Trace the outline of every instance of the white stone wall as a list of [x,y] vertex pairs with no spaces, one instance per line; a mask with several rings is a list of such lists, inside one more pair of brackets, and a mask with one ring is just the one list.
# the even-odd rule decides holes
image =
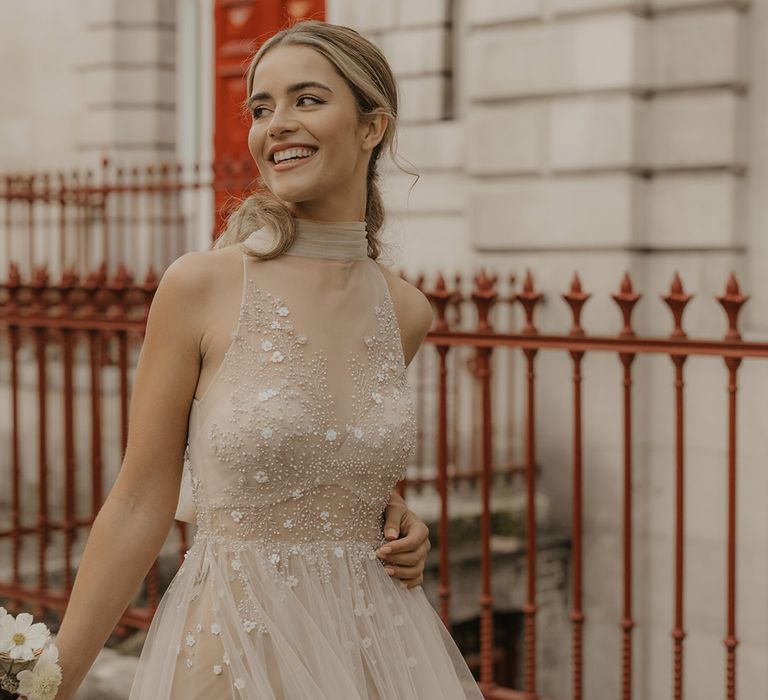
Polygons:
[[[401,247],[398,262],[406,272],[487,268],[505,273],[531,267],[547,297],[538,314],[540,329],[563,332],[571,320],[558,294],[565,291],[575,269],[594,296],[584,312],[584,326],[597,333],[617,333],[620,317],[609,296],[627,269],[645,296],[635,315],[638,330],[663,335],[671,331],[670,313],[659,299],[677,269],[695,296],[684,321],[690,335],[721,337],[725,330],[724,316],[712,297],[721,293],[732,268],[752,297],[742,320],[746,336],[765,335],[768,304],[766,206],[768,89],[768,8],[765,3],[685,0],[458,0],[452,3],[382,3],[329,0],[329,20],[352,25],[375,40],[387,54],[402,86],[400,152],[422,176],[411,192],[412,178],[389,166],[386,179],[390,234]],[[724,685],[726,405],[725,372],[720,360],[691,360],[687,368],[686,694],[698,698],[722,698]],[[635,694],[644,698],[667,697],[672,683],[674,434],[673,369],[667,358],[636,361],[635,432]],[[585,360],[586,696],[598,700],[619,695],[620,661],[622,425],[620,367],[617,358],[592,355]],[[740,692],[752,699],[768,694],[768,621],[763,600],[768,578],[763,501],[768,496],[762,435],[768,415],[760,399],[766,388],[764,363],[745,363],[740,398],[738,671]],[[567,356],[541,352],[538,362],[538,455],[543,467],[542,486],[552,501],[552,522],[568,527],[571,516],[571,364]],[[436,89],[434,73],[412,92],[413,71],[437,71],[436,31],[448,35],[444,93]],[[542,668],[542,690],[561,687],[569,668]],[[432,23],[411,24],[414,5],[434,13]]]
[[[592,332],[617,333],[620,317],[609,298],[626,269],[645,296],[635,315],[638,330],[665,335],[671,328],[669,315],[659,299],[676,269],[696,296],[685,316],[690,335],[720,337],[726,327],[714,300],[733,268],[752,297],[743,316],[746,337],[764,337],[768,330],[768,199],[768,2],[739,0],[327,0],[328,20],[356,27],[384,49],[398,78],[401,98],[399,152],[419,173],[419,182],[388,163],[384,182],[390,240],[398,246],[390,261],[408,273],[486,269],[521,273],[530,265],[547,297],[537,316],[541,330],[562,331],[569,327],[569,313],[559,298],[576,268],[593,297],[585,309],[583,323]],[[211,97],[211,68],[199,67],[199,94],[189,92],[195,76],[176,67],[177,45],[196,33],[204,54],[211,34],[210,3],[200,1],[198,19],[176,27],[175,3],[164,0],[91,0],[75,3],[29,0],[24,3],[0,3],[0,55],[14,70],[0,73],[3,170],[70,167],[102,153],[145,160],[179,151],[206,156],[199,146],[210,142],[212,123],[176,114],[177,96],[202,114]],[[688,364],[687,463],[686,695],[701,700],[721,698],[724,683],[725,377],[720,360],[696,360]],[[674,444],[672,367],[666,358],[637,361],[635,430],[636,546],[636,698],[667,697],[671,689]],[[616,358],[591,355],[585,360],[586,696],[595,700],[618,697],[619,668],[621,464],[620,368]],[[738,668],[740,696],[752,699],[768,696],[768,560],[766,548],[768,482],[764,441],[768,384],[764,363],[745,363],[740,399]],[[553,523],[568,526],[571,514],[571,426],[570,363],[566,357],[543,352],[538,361],[538,453]],[[568,667],[542,668],[542,687],[561,688]]]
[[27,2],[7,2],[0,5],[0,57],[6,69],[0,76],[0,89],[3,95],[0,117],[4,148],[0,162],[3,172],[65,169],[98,163],[103,153],[124,162],[172,158],[176,147],[176,0],[84,0],[64,3],[47,0],[31,0]]

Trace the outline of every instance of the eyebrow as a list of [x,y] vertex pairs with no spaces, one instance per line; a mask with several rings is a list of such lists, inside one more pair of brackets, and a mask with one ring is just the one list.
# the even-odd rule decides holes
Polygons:
[[[286,89],[289,94],[300,91],[304,89],[312,87],[322,89],[332,93],[333,92],[330,88],[323,84],[315,81],[303,81],[291,85]],[[250,106],[254,101],[270,99],[271,95],[267,92],[259,92],[253,94],[248,100],[248,106]]]

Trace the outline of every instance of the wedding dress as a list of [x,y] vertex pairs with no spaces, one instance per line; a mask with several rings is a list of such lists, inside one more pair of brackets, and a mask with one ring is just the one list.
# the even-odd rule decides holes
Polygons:
[[[197,523],[194,541],[160,602],[147,634],[129,700],[482,700],[482,696],[464,660],[420,586],[409,590],[386,573],[374,550],[383,544],[383,514],[394,484],[403,476],[417,439],[413,398],[406,374],[400,333],[386,279],[375,261],[368,257],[365,222],[321,222],[298,218],[296,241],[284,255],[262,262],[242,254],[243,279],[239,319],[223,361],[203,394],[192,403],[181,493],[176,518]],[[273,241],[269,228],[254,231],[242,245],[264,251]]]

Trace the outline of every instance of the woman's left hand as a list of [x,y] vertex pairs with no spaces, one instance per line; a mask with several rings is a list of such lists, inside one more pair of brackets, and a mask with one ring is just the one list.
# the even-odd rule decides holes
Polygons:
[[408,510],[406,503],[394,490],[385,513],[384,535],[389,542],[377,550],[376,555],[384,562],[386,572],[400,579],[405,587],[410,588],[423,584],[423,574],[427,554],[431,547],[428,527],[412,511]]

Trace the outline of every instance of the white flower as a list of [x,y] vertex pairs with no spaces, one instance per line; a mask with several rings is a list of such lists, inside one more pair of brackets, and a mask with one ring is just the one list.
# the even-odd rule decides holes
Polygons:
[[333,441],[335,440],[337,436],[337,432],[335,430],[331,429],[326,432],[325,436],[327,441]]
[[375,305],[374,307],[374,311],[377,313],[379,313],[381,312],[381,308],[379,305]]
[[273,553],[269,558],[270,562],[275,565],[279,563],[280,559],[280,555],[276,553]]
[[270,427],[266,427],[261,430],[261,436],[264,438],[269,438],[271,437],[273,433],[273,429]]
[[289,313],[289,309],[285,306],[281,306],[281,307],[277,309],[277,313],[282,316],[287,316]]
[[235,522],[238,523],[240,522],[243,516],[242,512],[238,511],[239,510],[235,510],[231,511],[230,515]]
[[368,648],[370,647],[372,642],[370,637],[366,636],[361,641],[361,643],[364,648]]
[[232,569],[236,571],[240,570],[241,566],[241,562],[239,559],[236,559],[232,560],[231,565]]
[[225,652],[222,658],[224,664],[229,665],[230,665],[230,660],[227,653]]
[[369,347],[372,345],[374,341],[373,337],[369,336],[366,336],[364,340],[365,344]]
[[[62,679],[62,671],[57,662],[58,658],[58,651],[55,645],[51,643],[40,654],[32,670],[21,670],[17,675],[19,686],[16,692],[32,700],[52,700],[55,696]],[[0,619],[7,619],[4,614]]]
[[191,668],[193,664],[193,661],[191,657],[188,657],[186,660],[186,664],[188,668]]
[[339,546],[335,548],[334,553],[337,558],[342,558],[344,554],[344,551],[342,547]]
[[198,633],[202,632],[203,626],[202,628],[202,624],[198,622],[195,628]]
[[261,346],[262,350],[267,351],[271,350],[273,347],[272,341],[268,340],[263,340],[261,344]]
[[328,511],[322,511],[320,514],[320,518],[324,520],[326,520],[328,519],[330,514],[329,513]]
[[297,577],[292,575],[289,575],[286,579],[286,583],[288,586],[292,588],[298,585],[298,581],[299,582]]
[[6,609],[4,607],[0,606],[0,620],[6,616],[8,614]]
[[381,393],[377,392],[372,392],[371,396],[376,403],[379,404],[382,402],[383,398]]
[[302,551],[301,550],[298,544],[294,543],[295,544],[292,544],[290,548],[290,552],[293,554],[298,554]]
[[297,337],[298,344],[304,344],[307,342],[307,338],[305,335],[301,334]]
[[331,529],[331,524],[328,522],[324,522],[322,528],[325,531],[327,531]]
[[284,358],[284,354],[280,351],[278,350],[272,353],[271,360],[273,362],[281,362]]
[[245,683],[242,678],[237,678],[234,683],[234,686],[239,689],[241,689],[245,687]]
[[284,528],[289,529],[293,528],[294,524],[293,520],[289,518],[285,520],[283,524]]
[[255,477],[254,475],[255,480],[259,483],[264,483],[268,481],[269,479],[268,475],[263,471],[259,470],[261,471],[256,472]]
[[220,625],[217,623],[212,623],[210,627],[210,632],[215,635],[219,635],[221,631]]
[[272,397],[272,392],[269,390],[265,390],[260,392],[258,396],[259,400],[263,402],[267,400]]
[[270,325],[272,329],[280,329],[281,327],[281,325],[279,321],[277,320],[273,320]]
[[353,435],[354,433],[355,437],[359,439],[363,437],[363,433],[364,434],[362,429],[356,426],[353,430]]
[[222,666],[217,664],[213,666],[213,672],[214,674],[219,675],[222,673]]
[[190,647],[194,646],[196,642],[195,638],[194,637],[191,633],[188,633],[186,637],[186,645]]
[[0,652],[6,652],[11,659],[18,660],[30,660],[34,658],[33,650],[42,648],[49,637],[50,632],[43,622],[32,624],[33,616],[25,612],[20,614],[15,618],[10,614],[4,615],[0,621]]
[[303,494],[302,490],[300,489],[296,489],[291,492],[292,497],[296,499],[300,498]]
[[380,436],[385,436],[387,433],[388,432],[386,427],[382,426],[380,426],[378,431]]

